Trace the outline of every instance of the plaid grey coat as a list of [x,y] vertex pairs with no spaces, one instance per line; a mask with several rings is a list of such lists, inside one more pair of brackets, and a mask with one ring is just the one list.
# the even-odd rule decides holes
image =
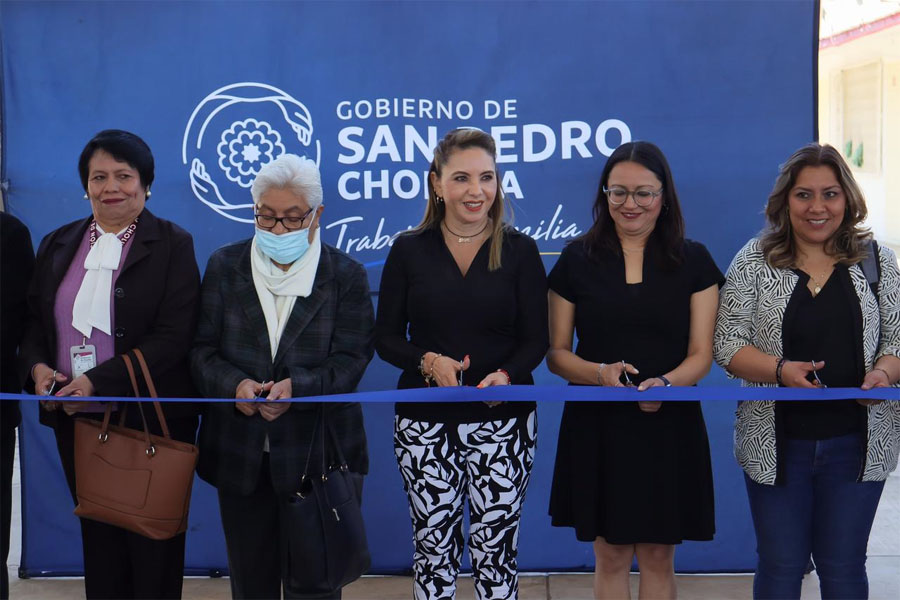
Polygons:
[[[290,376],[294,398],[353,392],[373,355],[374,317],[365,270],[360,264],[342,252],[323,243],[313,291],[308,298],[297,298],[273,362],[264,315],[253,283],[250,262],[250,239],[222,247],[210,257],[201,288],[201,313],[194,345],[190,355],[192,373],[199,391],[208,398],[234,398],[237,386],[245,377],[257,381],[279,381]],[[319,403],[296,403],[277,420],[268,423],[258,414],[248,418],[237,410],[232,402],[208,403],[201,422],[199,476],[226,493],[247,495],[255,489],[258,480],[265,439],[268,434],[272,483],[277,493],[295,492],[307,455]],[[368,469],[367,446],[360,403],[325,404],[329,421],[333,424],[351,470],[365,474]],[[321,465],[320,453],[314,450],[313,463]],[[317,436],[316,449],[322,442]]]

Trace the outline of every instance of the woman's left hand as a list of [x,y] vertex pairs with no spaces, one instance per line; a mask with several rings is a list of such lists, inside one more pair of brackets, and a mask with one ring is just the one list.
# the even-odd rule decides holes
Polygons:
[[[74,379],[68,384],[56,392],[55,396],[60,397],[85,397],[94,395],[94,387],[91,381],[86,375],[83,374]],[[67,415],[71,416],[79,412],[84,402],[78,401],[63,401],[62,406],[64,411]]]
[[[661,408],[662,402],[660,401],[638,401],[639,408],[642,412],[649,413],[655,413]],[[637,391],[644,391],[653,387],[664,387],[664,383],[658,378],[654,377],[645,380],[638,386]]]
[[259,414],[266,420],[271,422],[275,420],[287,411],[290,407],[291,403],[286,401],[280,402],[275,402],[278,400],[286,400],[292,397],[292,388],[290,378],[286,378],[276,383],[271,384],[264,402],[260,402],[258,406]]
[[[477,386],[478,389],[493,386],[502,386],[509,385],[511,383],[505,373],[499,371],[488,374]],[[505,402],[501,401],[484,401],[484,403],[490,407],[494,407]]]
[[[890,382],[886,373],[880,369],[873,369],[866,374],[861,388],[863,390],[869,390],[875,388],[888,387],[890,386]],[[863,406],[871,406],[883,402],[883,400],[875,399],[857,399],[857,403]]]

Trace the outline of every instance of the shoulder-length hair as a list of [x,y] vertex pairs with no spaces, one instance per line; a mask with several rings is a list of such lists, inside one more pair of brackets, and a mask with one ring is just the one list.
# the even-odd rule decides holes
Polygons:
[[615,229],[615,224],[610,214],[608,200],[604,190],[608,185],[609,176],[615,166],[623,162],[634,162],[651,171],[662,184],[662,203],[660,213],[648,242],[656,245],[660,250],[660,261],[664,266],[673,267],[680,265],[683,261],[684,232],[685,228],[679,201],[670,167],[662,151],[654,144],[644,141],[636,141],[623,144],[616,149],[608,159],[602,172],[593,208],[593,225],[581,238],[589,256],[596,258],[604,252],[610,252],[617,255],[621,254],[621,244]]
[[434,158],[430,165],[427,185],[428,189],[428,200],[422,221],[409,233],[417,233],[432,229],[438,229],[445,216],[446,207],[443,201],[439,201],[431,179],[431,172],[440,178],[444,167],[452,154],[457,151],[472,148],[481,148],[493,158],[497,190],[494,200],[488,214],[492,221],[490,240],[489,271],[495,271],[501,267],[501,252],[506,224],[505,215],[511,210],[506,207],[500,174],[496,166],[496,145],[491,135],[478,129],[470,128],[458,128],[447,133],[434,150]]
[[860,225],[868,215],[864,197],[847,164],[835,148],[826,144],[811,143],[799,149],[780,167],[780,171],[768,200],[765,211],[767,225],[760,237],[760,247],[769,265],[776,268],[790,268],[796,265],[796,246],[789,216],[789,197],[799,174],[806,167],[826,166],[831,169],[843,191],[846,199],[845,213],[841,224],[835,233],[826,241],[825,252],[843,264],[852,265],[862,260],[866,254],[865,245],[871,237],[869,230]]

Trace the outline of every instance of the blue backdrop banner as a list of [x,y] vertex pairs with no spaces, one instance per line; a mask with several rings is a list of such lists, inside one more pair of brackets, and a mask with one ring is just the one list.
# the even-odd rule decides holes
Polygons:
[[[488,130],[497,140],[503,188],[515,209],[515,225],[535,238],[549,268],[566,242],[588,229],[599,175],[607,156],[623,141],[643,139],[658,143],[671,161],[690,236],[706,244],[721,268],[762,225],[761,210],[781,161],[814,136],[815,1],[669,1],[665,2],[133,2],[1,2],[3,141],[8,208],[28,225],[35,240],[89,212],[75,169],[83,144],[102,128],[123,128],[143,136],[154,152],[157,173],[149,208],[193,233],[201,270],[215,247],[252,235],[249,187],[260,167],[286,151],[318,160],[325,190],[324,240],[365,263],[375,295],[392,234],[419,223],[424,207],[426,173],[434,144],[447,130],[464,125]],[[27,402],[23,427],[24,567],[28,573],[71,573],[80,570],[77,530],[49,431],[36,425],[35,404]],[[704,403],[713,451],[718,529],[714,542],[682,545],[675,566],[684,571],[748,570],[753,566],[753,540],[740,473],[730,454],[733,403]],[[411,533],[406,501],[393,459],[390,406],[370,404],[364,409],[374,466],[366,484],[366,510],[373,547],[375,572],[400,572],[411,565]],[[545,511],[561,407],[557,404],[540,405],[541,439],[521,530],[521,569],[591,569],[591,545],[577,543],[571,530],[552,529]],[[188,543],[187,566],[197,572],[226,567],[213,490],[198,482]],[[364,391],[393,389],[398,371],[375,359],[359,387]],[[543,385],[562,384],[541,366],[535,377]],[[724,375],[716,369],[706,383],[724,384]]]

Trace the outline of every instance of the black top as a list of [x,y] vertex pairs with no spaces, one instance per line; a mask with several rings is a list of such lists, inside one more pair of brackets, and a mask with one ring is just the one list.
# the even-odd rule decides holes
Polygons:
[[[834,271],[817,296],[813,297],[808,288],[809,276],[803,271],[796,271],[800,279],[786,309],[784,323],[784,357],[793,361],[825,361],[825,366],[817,373],[821,381],[829,387],[857,387],[861,385],[865,373],[861,348],[856,348],[856,340],[861,338],[861,312],[846,265],[836,265]],[[849,434],[859,430],[865,418],[865,409],[854,400],[832,401],[783,401],[781,405],[784,433],[788,438],[818,440]]]
[[[32,274],[34,263],[34,254],[28,229],[19,220],[5,212],[0,212],[0,278],[2,282],[0,289],[0,391],[11,393],[21,393],[22,386],[17,369],[16,358],[19,344],[24,332],[25,318],[27,313],[26,292]],[[3,401],[0,405],[0,424],[5,428],[14,428],[20,420],[18,403],[13,401]]]
[[[459,361],[469,355],[470,367],[463,375],[463,385],[475,386],[487,375],[499,369],[507,371],[513,384],[533,384],[532,370],[540,364],[548,347],[547,285],[544,267],[535,242],[527,236],[507,227],[501,254],[501,269],[488,271],[490,240],[484,241],[466,275],[462,275],[438,228],[396,237],[383,268],[376,321],[376,350],[381,358],[403,370],[398,383],[400,389],[426,387],[418,368],[420,357],[431,350]],[[535,406],[533,402],[511,402],[491,408],[481,402],[466,403],[397,403],[396,412],[400,417],[433,422],[464,423],[504,419],[529,413]]]
[[626,285],[624,260],[622,256],[607,252],[595,259],[589,258],[583,244],[576,240],[567,246],[549,276],[549,288],[576,306],[575,327],[578,341],[575,354],[588,361],[611,363],[624,360],[637,368],[641,373],[630,378],[636,383],[666,373],[679,365],[687,354],[690,329],[690,294],[724,282],[724,278],[706,248],[699,243],[686,239],[684,246],[684,262],[680,267],[668,269],[658,265],[659,249],[652,243],[647,245],[643,262],[642,283]]

